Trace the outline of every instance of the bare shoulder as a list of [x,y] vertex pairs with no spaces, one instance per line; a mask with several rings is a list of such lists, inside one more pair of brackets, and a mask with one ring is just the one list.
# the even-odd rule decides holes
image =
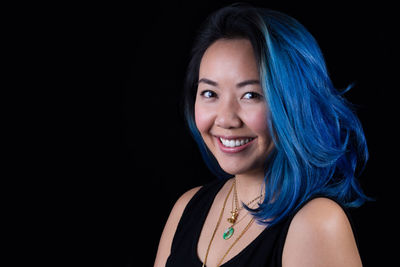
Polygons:
[[294,217],[291,226],[305,228],[313,227],[312,231],[313,230],[317,230],[326,231],[327,234],[336,231],[340,230],[349,224],[348,218],[342,208],[334,201],[330,199],[320,197],[322,198],[316,198],[307,203]]
[[294,217],[289,228],[282,256],[282,264],[284,267],[299,266],[308,266],[312,267],[317,266],[362,266],[354,236],[350,223],[346,214],[339,204],[327,198],[316,198],[307,203]]
[[188,203],[192,198],[200,189],[203,186],[198,186],[187,191],[177,200],[171,212],[171,215],[178,215],[179,219],[180,219],[181,216]]
[[160,266],[164,267],[167,259],[170,253],[173,238],[175,234],[178,224],[183,213],[188,203],[201,187],[201,186],[190,189],[184,193],[176,202],[170,213],[169,217],[164,228],[159,244],[154,266],[156,267]]

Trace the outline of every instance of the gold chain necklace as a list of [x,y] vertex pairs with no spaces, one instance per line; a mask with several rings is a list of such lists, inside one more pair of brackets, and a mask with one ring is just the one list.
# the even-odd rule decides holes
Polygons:
[[[226,229],[223,234],[223,239],[226,240],[230,239],[233,236],[234,232],[234,226],[244,219],[248,213],[240,220],[238,222],[237,219],[239,215],[240,210],[244,209],[244,205],[239,208],[238,209],[239,204],[238,203],[238,197],[236,185],[236,180],[235,178],[233,182],[234,194],[232,199],[232,203],[231,216],[226,220],[232,225]],[[253,202],[259,199],[264,195],[262,193],[261,195],[255,198],[246,204],[246,206],[250,206]]]
[[[225,209],[226,203],[230,194],[232,190],[235,185],[235,179],[228,193],[226,198],[225,198],[221,212],[215,228],[208,246],[205,257],[204,262],[201,267],[205,267],[206,265],[207,260],[210,248],[216,233],[219,226]],[[224,259],[233,247],[245,233],[250,227],[254,221],[254,218],[252,218],[245,228],[243,230],[241,233],[234,241],[230,246],[221,259],[217,265],[217,267],[219,267],[222,263]]]
[[[238,224],[250,214],[248,211],[241,219],[235,222],[231,225],[232,228],[236,225]],[[256,207],[255,206],[255,205],[254,203],[251,207],[250,206],[251,203],[260,198],[264,195],[262,193],[262,195],[258,197],[258,198],[253,201],[249,202],[250,203],[246,205],[249,206],[250,208],[252,208]],[[242,206],[241,210],[243,208]]]

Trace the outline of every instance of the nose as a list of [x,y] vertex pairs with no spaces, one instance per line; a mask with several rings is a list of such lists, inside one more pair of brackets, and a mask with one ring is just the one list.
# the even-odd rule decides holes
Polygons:
[[222,128],[227,129],[238,128],[242,126],[242,121],[239,116],[238,113],[238,105],[235,101],[227,99],[225,101],[221,101],[218,108],[217,115],[217,116],[215,120],[215,125]]

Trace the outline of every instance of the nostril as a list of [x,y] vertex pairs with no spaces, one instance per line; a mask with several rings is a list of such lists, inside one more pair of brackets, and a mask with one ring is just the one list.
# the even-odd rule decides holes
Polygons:
[[238,128],[242,126],[242,122],[238,116],[234,115],[221,115],[217,117],[215,121],[216,126],[226,129]]

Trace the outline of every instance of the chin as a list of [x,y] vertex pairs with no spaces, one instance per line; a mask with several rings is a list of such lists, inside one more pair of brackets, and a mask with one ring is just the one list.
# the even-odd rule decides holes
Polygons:
[[245,164],[245,162],[243,162],[239,163],[235,161],[230,161],[232,162],[223,162],[219,163],[220,167],[227,173],[232,175],[236,175],[249,173],[253,173],[258,170],[260,170],[260,168],[255,168],[252,166],[248,166],[251,164]]

